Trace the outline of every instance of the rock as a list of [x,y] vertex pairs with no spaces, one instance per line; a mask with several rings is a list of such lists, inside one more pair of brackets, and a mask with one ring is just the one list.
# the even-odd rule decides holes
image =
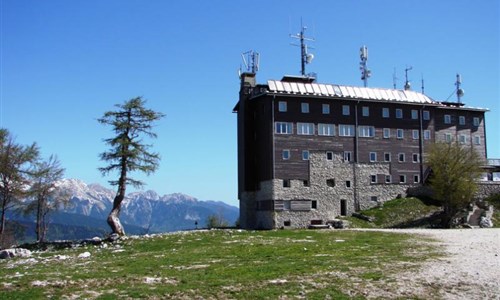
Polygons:
[[0,251],[0,259],[4,259],[16,257],[30,257],[31,255],[31,251],[27,249],[19,248],[14,248],[12,249],[7,249]]
[[84,252],[80,254],[79,253],[78,258],[88,258],[92,255],[91,254],[90,252]]
[[347,220],[335,219],[327,221],[327,224],[336,229],[342,229],[349,228],[350,224]]
[[120,240],[120,235],[116,233],[112,233],[109,237],[109,239],[108,237],[109,241],[114,242],[118,240],[119,238]]
[[483,216],[480,220],[479,225],[482,228],[491,228],[493,227],[493,223],[491,219]]

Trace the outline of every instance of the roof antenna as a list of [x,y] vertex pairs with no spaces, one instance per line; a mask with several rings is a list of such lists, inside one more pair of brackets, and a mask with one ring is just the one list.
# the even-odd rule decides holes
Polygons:
[[[312,53],[308,53],[308,47],[306,43],[305,45],[305,41],[316,41],[312,38],[309,38],[305,37],[305,30],[308,28],[302,25],[302,19],[301,22],[301,32],[294,35],[290,34],[290,37],[295,38],[300,40],[300,45],[294,44],[291,45],[298,46],[301,48],[301,74],[302,76],[306,76],[305,69],[305,65],[311,63],[314,58],[314,56]],[[310,49],[314,49],[315,48],[309,47]]]
[[[256,74],[255,73],[259,70],[260,58],[260,54],[254,50],[250,50],[241,54],[243,62],[245,66],[245,72],[252,73]],[[241,75],[241,64],[240,67],[240,72],[239,72]]]
[[361,74],[361,78],[364,82],[364,87],[367,87],[367,82],[369,77],[371,77],[371,69],[370,71],[367,67],[368,54],[368,50],[366,46],[362,46],[360,49],[360,56],[361,60],[360,65]]
[[462,75],[458,74],[456,76],[456,81],[455,85],[457,86],[456,92],[457,98],[458,103],[461,103],[461,97],[465,96],[464,95],[464,90],[460,88],[461,82],[461,76]]
[[412,66],[408,67],[406,67],[405,70],[405,81],[404,90],[409,90],[411,89],[411,85],[409,80],[408,79],[408,71],[412,70]]
[[396,68],[394,68],[393,77],[393,88],[396,89],[397,89],[397,86],[396,86],[398,78],[396,72]]
[[424,92],[424,78],[422,73],[421,76],[421,88],[422,94],[426,94]]

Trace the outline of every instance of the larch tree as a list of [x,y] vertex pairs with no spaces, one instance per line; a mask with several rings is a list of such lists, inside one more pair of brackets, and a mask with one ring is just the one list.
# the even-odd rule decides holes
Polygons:
[[151,145],[145,144],[142,137],[155,138],[158,136],[153,131],[153,123],[165,116],[163,114],[152,110],[145,107],[145,101],[140,96],[129,100],[121,104],[116,105],[117,110],[105,112],[102,118],[98,119],[101,124],[108,125],[112,127],[115,134],[112,138],[105,139],[104,142],[111,148],[100,155],[101,160],[106,161],[108,165],[99,169],[104,176],[115,171],[119,173],[118,180],[108,181],[113,185],[117,186],[117,192],[113,202],[112,210],[108,216],[107,221],[113,232],[119,235],[125,235],[124,229],[119,219],[121,205],[126,195],[126,188],[129,183],[135,187],[142,187],[144,183],[131,177],[129,172],[139,171],[149,175],[155,172],[159,165],[160,157],[158,153],[150,152]]
[[469,147],[464,147],[457,143],[435,143],[431,147],[426,160],[427,165],[431,168],[432,172],[430,179],[430,184],[434,193],[434,198],[442,203],[444,211],[444,216],[441,223],[445,227],[452,227],[451,222],[454,216],[461,210],[467,207],[471,202],[477,189],[477,181],[482,171],[483,161],[477,152]]
[[71,196],[65,191],[58,187],[58,182],[63,178],[64,172],[64,168],[61,167],[60,162],[57,158],[58,157],[51,155],[47,161],[39,161],[35,163],[34,169],[31,174],[30,197],[32,200],[23,208],[23,212],[28,215],[34,214],[36,217],[36,226],[35,230],[38,243],[44,242],[47,234],[49,222],[49,213],[55,211],[68,205]]
[[7,129],[0,129],[0,208],[1,212],[0,229],[0,238],[3,238],[5,228],[7,211],[17,204],[27,196],[29,184],[29,177],[33,164],[39,156],[39,149],[35,142],[28,146],[18,145]]

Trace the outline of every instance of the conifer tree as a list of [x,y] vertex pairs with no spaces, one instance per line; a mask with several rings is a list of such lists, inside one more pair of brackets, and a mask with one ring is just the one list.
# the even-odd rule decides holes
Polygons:
[[142,139],[144,136],[150,138],[155,138],[158,136],[152,131],[154,122],[162,118],[164,114],[145,108],[145,101],[140,96],[129,100],[122,104],[116,105],[117,110],[105,112],[102,118],[98,119],[101,124],[110,125],[113,129],[115,136],[104,140],[105,143],[110,146],[110,149],[100,155],[101,160],[106,161],[108,165],[99,169],[104,176],[116,170],[119,173],[118,180],[110,181],[110,184],[117,186],[117,192],[113,202],[112,210],[108,216],[107,221],[111,228],[113,233],[121,235],[126,235],[119,218],[121,208],[121,204],[125,197],[127,184],[130,184],[135,187],[141,187],[144,183],[131,177],[129,173],[136,171],[144,172],[149,175],[156,171],[160,160],[159,154],[149,151],[150,145],[145,144]]

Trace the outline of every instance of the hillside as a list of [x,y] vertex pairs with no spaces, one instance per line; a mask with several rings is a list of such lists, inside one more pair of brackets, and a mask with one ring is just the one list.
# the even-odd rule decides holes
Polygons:
[[[138,234],[168,232],[193,229],[205,226],[207,220],[210,215],[219,215],[229,224],[234,225],[239,216],[239,209],[220,201],[203,201],[182,193],[178,193],[160,196],[155,192],[150,190],[142,192],[129,193],[122,204],[120,219],[124,226],[127,233],[132,234]],[[65,179],[59,182],[59,186],[67,191],[71,196],[69,206],[50,216],[51,223],[48,236],[48,240],[63,239],[80,239],[106,235],[110,230],[106,222],[107,216],[111,208],[115,192],[97,184],[88,184],[78,179]],[[24,233],[28,235],[27,238],[34,237],[33,230],[32,218],[13,214],[9,214],[8,219],[24,223]]]

